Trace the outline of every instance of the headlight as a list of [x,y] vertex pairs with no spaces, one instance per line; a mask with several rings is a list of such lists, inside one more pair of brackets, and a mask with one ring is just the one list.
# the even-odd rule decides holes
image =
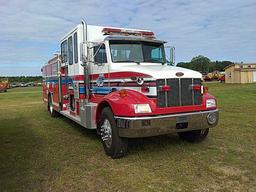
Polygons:
[[214,99],[207,99],[206,102],[206,108],[209,108],[216,107],[216,100]]
[[152,112],[149,104],[134,104],[134,109],[135,113],[151,113]]

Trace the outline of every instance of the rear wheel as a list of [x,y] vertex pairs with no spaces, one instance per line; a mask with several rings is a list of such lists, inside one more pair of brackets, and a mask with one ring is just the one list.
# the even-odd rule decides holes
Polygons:
[[55,110],[54,110],[53,106],[53,102],[52,97],[50,94],[48,97],[48,110],[52,118],[53,117],[58,117],[60,114]]
[[118,129],[116,126],[116,122],[115,122],[113,114],[110,108],[109,107],[105,107],[107,108],[104,108],[101,115],[101,119],[99,125],[99,131],[101,136],[101,140],[106,154],[109,156],[111,156],[113,159],[122,157],[126,155],[128,146],[128,142],[127,139],[119,137]]
[[209,128],[206,129],[198,130],[189,131],[185,132],[178,132],[179,137],[183,140],[190,142],[199,142],[204,140],[207,136],[209,132]]

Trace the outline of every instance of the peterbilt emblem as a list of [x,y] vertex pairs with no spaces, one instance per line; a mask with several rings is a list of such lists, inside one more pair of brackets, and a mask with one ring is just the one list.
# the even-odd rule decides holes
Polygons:
[[178,77],[180,77],[184,75],[185,74],[181,72],[177,72],[175,75]]

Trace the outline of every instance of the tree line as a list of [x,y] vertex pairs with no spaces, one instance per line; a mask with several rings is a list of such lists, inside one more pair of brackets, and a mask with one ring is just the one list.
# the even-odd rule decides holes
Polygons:
[[201,73],[206,74],[210,72],[217,71],[224,71],[224,68],[229,65],[234,63],[230,61],[212,61],[208,58],[202,55],[200,55],[195,57],[189,62],[181,62],[177,64],[177,66],[186,68],[201,72]]
[[25,82],[23,83],[36,82],[34,83],[42,82],[42,76],[12,76],[10,77],[0,77],[0,81],[2,79],[8,79],[10,83],[15,82]]

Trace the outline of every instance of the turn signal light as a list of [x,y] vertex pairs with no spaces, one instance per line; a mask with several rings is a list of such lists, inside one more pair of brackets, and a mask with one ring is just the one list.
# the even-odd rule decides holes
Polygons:
[[201,90],[201,86],[199,85],[194,85],[193,88],[194,91],[200,91]]
[[160,87],[160,91],[167,92],[171,90],[171,87],[169,85],[165,85]]
[[208,93],[208,87],[207,86],[203,86],[203,93]]
[[120,97],[124,97],[128,95],[127,94],[126,90],[123,89],[119,91],[119,93]]

